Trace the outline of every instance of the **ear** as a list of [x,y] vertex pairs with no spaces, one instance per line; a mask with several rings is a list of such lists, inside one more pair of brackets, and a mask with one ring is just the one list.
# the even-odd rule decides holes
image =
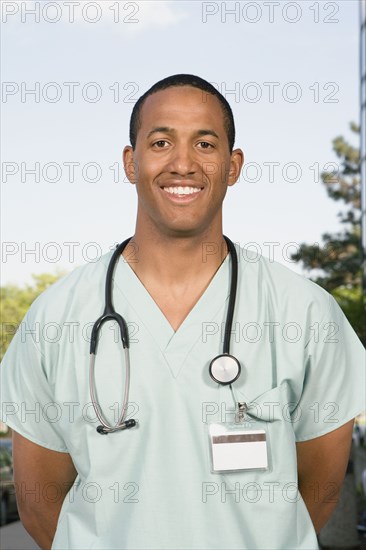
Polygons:
[[234,185],[240,176],[241,171],[244,161],[244,152],[240,149],[234,149],[231,155],[230,166],[228,178],[228,186]]
[[136,184],[137,180],[137,172],[136,165],[134,161],[134,156],[132,146],[126,146],[123,151],[123,163],[125,172],[128,179],[132,184]]

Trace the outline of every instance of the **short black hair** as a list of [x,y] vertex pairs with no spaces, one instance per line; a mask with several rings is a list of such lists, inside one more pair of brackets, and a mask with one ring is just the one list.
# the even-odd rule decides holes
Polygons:
[[165,78],[156,83],[139,98],[133,108],[130,120],[130,141],[133,151],[136,147],[137,133],[141,126],[141,109],[147,97],[157,92],[171,87],[188,86],[197,88],[218,98],[220,102],[223,111],[225,128],[226,130],[230,152],[232,152],[235,140],[235,125],[232,110],[229,104],[223,95],[212,85],[207,81],[197,76],[189,74],[177,74]]

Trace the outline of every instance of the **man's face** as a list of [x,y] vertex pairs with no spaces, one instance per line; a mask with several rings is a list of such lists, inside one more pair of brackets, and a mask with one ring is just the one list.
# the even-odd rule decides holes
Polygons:
[[130,181],[136,184],[138,196],[138,219],[145,222],[144,227],[149,228],[152,224],[165,234],[172,236],[192,236],[208,229],[212,224],[221,223],[221,207],[228,185],[232,185],[239,176],[242,163],[242,154],[239,149],[230,154],[227,135],[224,124],[224,116],[219,100],[213,96],[193,87],[186,86],[169,88],[149,96],[142,106],[140,119],[141,125],[137,135],[135,151],[130,147],[124,149],[124,160],[126,172]]

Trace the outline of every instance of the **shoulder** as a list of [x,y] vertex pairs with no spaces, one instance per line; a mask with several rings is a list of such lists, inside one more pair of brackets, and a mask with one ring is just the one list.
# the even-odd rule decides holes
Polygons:
[[76,268],[71,272],[53,284],[40,295],[36,299],[32,304],[27,314],[28,320],[35,320],[41,318],[48,318],[56,321],[65,316],[70,316],[75,309],[80,310],[87,310],[92,301],[92,296],[98,296],[100,302],[100,293],[103,293],[106,273],[109,261],[113,252],[108,252],[100,257],[96,262],[88,263],[82,266]]
[[250,284],[254,285],[263,298],[272,303],[276,310],[298,311],[311,310],[316,314],[317,318],[324,317],[327,313],[334,299],[327,291],[309,279],[295,272],[290,268],[278,262],[243,247],[237,246],[239,264],[242,275],[242,285]]

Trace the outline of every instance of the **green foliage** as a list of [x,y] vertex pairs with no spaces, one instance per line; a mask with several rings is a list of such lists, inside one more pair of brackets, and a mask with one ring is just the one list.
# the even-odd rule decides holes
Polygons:
[[360,339],[365,345],[366,341],[366,300],[363,294],[361,285],[353,288],[339,287],[331,293],[337,301]]
[[[330,292],[337,300],[362,342],[366,344],[365,302],[362,296],[362,257],[361,234],[361,194],[360,153],[359,149],[348,143],[341,135],[333,139],[333,150],[340,161],[338,173],[326,172],[321,173],[322,182],[326,189],[328,195],[331,199],[342,202],[346,209],[338,214],[343,230],[335,234],[323,233],[321,246],[302,243],[297,253],[292,255],[293,260],[301,262],[304,268],[315,282]],[[349,127],[354,134],[359,134],[359,128],[352,122]],[[316,275],[312,277],[313,270],[317,270]]]
[[33,280],[33,284],[21,288],[15,285],[7,285],[0,288],[0,313],[1,323],[0,346],[0,358],[2,359],[11,340],[16,330],[33,301],[49,286],[62,277],[66,273],[62,272],[54,274],[48,274],[32,275]]

